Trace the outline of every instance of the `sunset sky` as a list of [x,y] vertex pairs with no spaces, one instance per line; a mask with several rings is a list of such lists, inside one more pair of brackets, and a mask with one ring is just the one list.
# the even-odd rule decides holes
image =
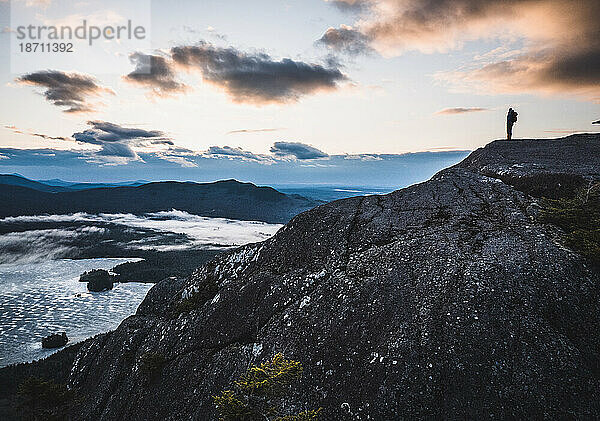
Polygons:
[[[600,118],[600,5],[598,0],[559,1],[553,0],[366,0],[160,1],[122,2],[110,1],[0,0],[0,167],[15,171],[25,165],[12,164],[14,149],[28,149],[18,155],[34,166],[52,166],[49,149],[64,150],[91,167],[120,167],[131,165],[153,171],[148,157],[200,174],[205,160],[266,165],[326,166],[341,156],[351,163],[383,160],[410,151],[471,150],[505,135],[505,117],[508,106],[520,113],[514,137],[558,137],[575,132],[599,132],[600,126],[590,124]],[[68,59],[39,55],[16,67],[9,42],[16,32],[11,25],[11,11],[30,15],[34,24],[74,23],[84,18],[104,24],[149,19],[147,44],[119,45],[104,40],[93,46],[79,45]],[[111,58],[96,63],[91,49],[110,51]]]

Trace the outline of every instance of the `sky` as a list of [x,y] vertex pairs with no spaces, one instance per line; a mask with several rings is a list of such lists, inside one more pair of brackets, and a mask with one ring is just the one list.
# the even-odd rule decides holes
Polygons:
[[[405,153],[425,152],[440,165],[462,156],[446,152],[472,150],[505,135],[507,108],[512,107],[520,114],[513,133],[516,138],[559,137],[578,132],[600,132],[600,98],[600,7],[598,0],[559,1],[555,0],[349,0],[177,1],[145,0],[119,1],[0,0],[0,172],[24,172],[33,178],[54,178],[52,174],[75,181],[172,178],[206,181],[216,177],[266,182],[309,182],[357,179],[361,173],[374,186],[397,182],[387,176]],[[143,39],[74,40],[73,52],[20,52],[19,43],[38,41],[29,36],[19,40],[19,25],[78,27],[84,19],[102,30],[130,22],[145,29]]]

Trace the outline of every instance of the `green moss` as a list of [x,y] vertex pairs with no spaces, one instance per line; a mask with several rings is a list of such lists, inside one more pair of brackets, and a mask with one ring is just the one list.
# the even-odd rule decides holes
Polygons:
[[559,227],[565,232],[564,239],[565,245],[587,257],[593,264],[600,264],[600,183],[591,183],[587,186],[576,190],[571,198],[554,200],[546,198],[543,202],[543,209],[540,215],[542,221],[553,224]]
[[289,400],[290,387],[293,382],[300,379],[302,374],[302,365],[297,361],[287,359],[281,354],[276,354],[272,359],[251,367],[230,387],[217,396],[213,396],[214,402],[220,415],[220,419],[224,421],[249,421],[260,420],[283,421],[300,421],[317,420],[320,409],[307,411],[296,414],[282,414],[283,400]]
[[73,391],[67,389],[64,384],[59,384],[34,377],[30,377],[20,384],[17,392],[19,401],[18,406],[19,411],[24,419],[29,420],[64,420],[69,418],[68,414],[75,401],[75,395]]

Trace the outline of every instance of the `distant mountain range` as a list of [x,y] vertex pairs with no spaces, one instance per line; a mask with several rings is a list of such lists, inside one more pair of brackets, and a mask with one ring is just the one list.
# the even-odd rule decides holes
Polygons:
[[130,181],[110,183],[92,183],[70,182],[59,179],[39,180],[32,180],[16,173],[14,174],[0,174],[0,184],[13,185],[25,187],[46,192],[59,192],[85,190],[88,189],[109,187],[132,186],[138,186],[149,183],[149,181],[143,180]]
[[51,179],[49,180],[36,180],[39,182],[51,186],[56,186],[68,188],[70,190],[82,190],[87,189],[107,187],[130,186],[137,186],[149,183],[149,181],[145,180],[127,181],[123,182],[109,183],[85,183],[69,182],[58,179]]
[[12,174],[0,174],[0,184],[7,185],[23,187],[39,191],[53,193],[58,192],[71,191],[70,189],[64,186],[47,184],[40,182],[28,179],[18,175]]
[[244,183],[234,180],[226,180],[209,183],[179,182],[172,181],[145,183],[141,181],[129,182],[124,185],[88,183],[69,183],[61,180],[33,181],[19,175],[0,175],[0,217],[45,214],[62,214],[79,212],[94,213],[124,213],[141,214],[176,209],[197,215],[245,220],[254,220],[275,223],[285,223],[297,214],[323,203],[318,200],[310,199],[297,195],[287,195],[269,187],[259,187],[250,183]]

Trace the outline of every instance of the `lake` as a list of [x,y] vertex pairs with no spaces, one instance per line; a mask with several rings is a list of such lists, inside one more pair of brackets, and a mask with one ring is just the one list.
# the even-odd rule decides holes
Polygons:
[[79,275],[85,271],[98,268],[109,269],[118,264],[137,259],[108,258],[75,260],[64,259],[22,264],[0,264],[0,366],[46,357],[57,350],[46,350],[41,347],[41,338],[51,333],[65,331],[69,338],[69,343],[74,343],[95,335],[116,328],[122,320],[134,313],[153,284],[134,283],[116,284],[113,290],[99,293],[88,293],[86,284],[78,281]]

